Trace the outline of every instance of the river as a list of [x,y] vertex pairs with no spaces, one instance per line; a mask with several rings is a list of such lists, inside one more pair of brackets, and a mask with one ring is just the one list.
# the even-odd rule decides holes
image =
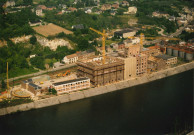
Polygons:
[[170,77],[145,84],[97,96],[72,102],[62,104],[45,108],[31,110],[24,112],[20,112],[0,117],[0,134],[5,135],[26,135],[30,134],[53,135],[53,134],[74,135],[80,134],[87,135],[126,135],[134,134],[145,135],[143,134],[152,135],[156,135],[182,132],[193,129],[193,94],[194,70],[190,70]]

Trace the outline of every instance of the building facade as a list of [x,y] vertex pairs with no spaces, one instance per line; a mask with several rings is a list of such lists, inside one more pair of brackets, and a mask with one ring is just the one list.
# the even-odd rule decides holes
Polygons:
[[137,31],[132,29],[125,29],[123,30],[122,30],[114,32],[114,37],[125,38],[127,38],[135,35]]
[[143,75],[147,73],[147,55],[143,54],[138,55],[136,57],[136,62],[137,60],[136,64],[137,62],[136,71],[136,75],[139,76]]
[[177,63],[177,57],[173,56],[168,56],[170,55],[161,54],[163,55],[158,55],[154,57],[159,58],[160,58],[164,60],[165,60],[167,66],[173,65]]
[[147,70],[148,72],[149,73],[161,70],[166,68],[166,63],[163,59],[154,57],[149,57],[148,60]]
[[90,88],[90,79],[88,78],[77,78],[79,79],[70,80],[61,82],[53,83],[52,86],[57,92],[57,94],[60,94],[67,93],[80,90]]
[[64,57],[62,61],[67,64],[69,64],[76,63],[78,59],[78,57],[76,53],[74,54],[72,54]]
[[35,96],[39,96],[41,94],[42,88],[39,86],[35,84],[31,81],[25,80],[27,81],[22,81],[21,84],[21,88],[25,89],[29,91],[35,95]]
[[86,60],[80,61],[77,62],[78,67],[77,76],[80,77],[86,77],[90,78],[91,83],[96,86],[100,85],[104,85],[110,83],[117,82],[115,81],[120,81],[124,79],[124,64],[123,60],[112,57],[106,57],[106,63],[104,64],[102,64],[102,58],[97,58],[93,57],[95,58],[90,58]]
[[126,47],[124,52],[125,56],[125,57],[134,56],[135,57],[140,54],[140,46],[138,45],[131,45],[128,47]]
[[136,77],[137,65],[136,67],[137,64],[136,57],[128,56],[130,57],[126,58],[118,57],[124,61],[124,80],[125,80]]

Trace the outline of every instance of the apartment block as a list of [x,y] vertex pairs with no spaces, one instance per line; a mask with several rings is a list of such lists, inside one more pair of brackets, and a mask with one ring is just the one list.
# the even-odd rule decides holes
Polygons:
[[90,88],[90,79],[88,78],[77,78],[79,79],[70,80],[61,82],[53,83],[52,86],[57,92],[57,94],[59,94],[71,92],[80,90],[88,88]]

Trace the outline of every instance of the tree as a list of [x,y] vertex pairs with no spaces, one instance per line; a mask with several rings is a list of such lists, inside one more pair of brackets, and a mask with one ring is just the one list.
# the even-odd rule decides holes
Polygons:
[[1,81],[1,88],[4,89],[6,88],[6,84],[3,78]]
[[37,41],[37,38],[33,35],[30,39],[30,43],[34,45]]
[[49,93],[55,95],[57,94],[57,91],[53,88],[49,88]]
[[31,5],[32,4],[32,0],[25,0],[23,1],[24,5]]

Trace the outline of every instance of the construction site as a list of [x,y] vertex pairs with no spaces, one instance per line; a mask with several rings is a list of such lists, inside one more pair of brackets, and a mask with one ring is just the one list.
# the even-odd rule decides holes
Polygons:
[[[137,40],[139,38],[139,42],[127,42],[122,46],[124,47],[120,52],[116,52],[117,54],[116,56],[106,55],[105,42],[107,35],[104,30],[101,32],[92,28],[89,29],[103,36],[102,37],[102,47],[101,51],[102,55],[94,56],[96,55],[86,55],[86,57],[76,60],[77,67],[62,70],[31,78],[26,79],[20,81],[20,85],[10,88],[9,85],[9,80],[7,83],[7,91],[0,95],[0,99],[9,98],[12,96],[12,98],[23,98],[30,97],[34,99],[39,99],[51,96],[48,91],[51,89],[55,89],[57,94],[69,93],[93,87],[103,86],[109,84],[121,81],[143,76],[150,73],[164,69],[168,66],[169,67],[177,63],[177,57],[180,57],[190,61],[192,61],[194,57],[193,55],[194,53],[193,46],[182,46],[178,45],[172,46],[164,46],[163,55],[161,51],[161,46],[156,45],[151,47],[145,48],[143,47],[143,43],[145,39],[154,39],[165,40],[163,39],[172,40],[180,40],[176,38],[156,37],[146,37],[141,33],[139,37],[133,37],[128,37],[128,40]],[[8,66],[7,64],[7,81],[8,80]]]
[[77,72],[77,76],[80,77],[86,77],[90,78],[91,83],[95,86],[105,85],[111,83],[123,80],[124,78],[124,64],[123,60],[113,57],[106,57],[105,59],[105,63],[103,63],[102,58],[103,57],[93,57],[80,61],[77,62],[78,67]]

